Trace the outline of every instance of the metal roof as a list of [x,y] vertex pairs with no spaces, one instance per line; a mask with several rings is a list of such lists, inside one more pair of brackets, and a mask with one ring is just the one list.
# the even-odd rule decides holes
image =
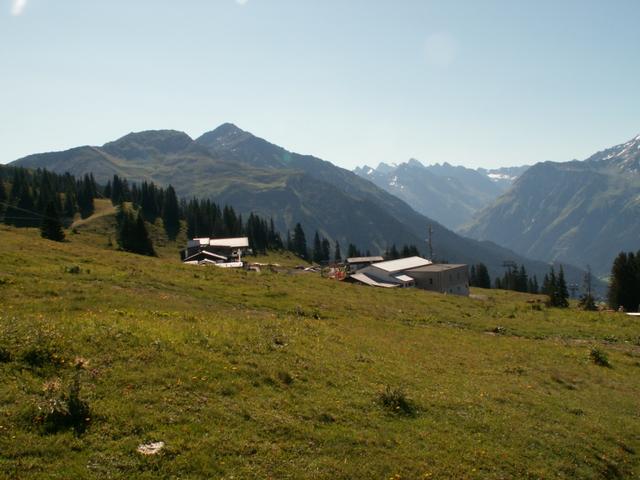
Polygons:
[[224,247],[237,248],[248,247],[249,245],[248,237],[222,238],[213,238],[203,237],[201,238],[195,238],[188,241],[188,247],[203,246],[211,246]]
[[441,272],[462,267],[466,267],[466,264],[432,264],[428,265],[411,269],[411,271],[422,272]]
[[192,248],[191,247],[203,245],[208,245],[210,240],[208,237],[196,238],[188,241],[188,247]]
[[403,282],[411,282],[415,280],[411,277],[406,275],[398,275],[393,277]]
[[368,257],[354,257],[348,258],[346,259],[347,263],[366,263],[381,262],[385,259],[381,256],[370,256]]
[[400,259],[375,263],[371,266],[378,268],[387,272],[395,272],[412,269],[432,264],[432,261],[416,256]]
[[233,248],[248,247],[249,243],[248,237],[238,237],[234,238],[230,238],[210,239],[209,245],[212,246],[229,247]]
[[383,282],[379,282],[373,279],[362,273],[357,273],[350,276],[350,278],[354,279],[358,281],[367,285],[380,287],[387,288],[391,288],[398,287],[400,284],[387,283]]

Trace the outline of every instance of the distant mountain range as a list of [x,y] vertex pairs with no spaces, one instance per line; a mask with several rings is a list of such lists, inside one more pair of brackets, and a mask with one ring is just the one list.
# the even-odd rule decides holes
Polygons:
[[637,251],[640,247],[640,135],[630,141],[599,152],[583,161],[572,161],[564,163],[544,162],[531,167],[516,181],[511,189],[480,213],[471,224],[461,231],[477,239],[491,240],[527,256],[545,261],[567,262],[584,267],[589,264],[600,277],[608,274],[613,260],[619,251]]
[[[163,185],[171,183],[181,197],[198,196],[229,204],[243,214],[254,212],[266,217],[273,217],[279,231],[292,230],[296,222],[302,223],[310,240],[315,231],[346,248],[349,242],[373,253],[381,252],[391,245],[413,244],[426,253],[427,226],[432,225],[434,251],[438,259],[464,263],[485,262],[493,276],[501,274],[503,260],[511,260],[525,264],[530,272],[537,274],[539,281],[548,269],[547,264],[530,260],[491,242],[481,242],[462,237],[430,218],[415,211],[405,202],[354,173],[312,156],[296,154],[240,129],[233,124],[224,124],[194,140],[183,132],[168,130],[132,133],[100,147],[84,146],[61,152],[31,155],[15,161],[14,165],[35,168],[45,168],[61,173],[67,171],[78,176],[91,172],[102,184],[116,174],[132,181],[150,180]],[[568,278],[580,278],[581,271],[568,267]]]
[[426,166],[414,158],[404,163],[391,165],[381,162],[376,169],[366,166],[355,168],[354,173],[371,181],[381,188],[403,200],[417,211],[432,218],[447,227],[454,230],[470,222],[475,213],[492,202],[509,188],[512,184],[527,168],[526,166],[495,169],[493,170],[481,169],[475,170],[460,166],[453,166],[447,163]]

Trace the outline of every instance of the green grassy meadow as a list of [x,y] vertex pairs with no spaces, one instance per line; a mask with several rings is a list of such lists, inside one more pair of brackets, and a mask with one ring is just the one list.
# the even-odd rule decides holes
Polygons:
[[[77,225],[64,244],[42,240],[36,230],[0,227],[0,478],[154,478],[286,479],[591,478],[616,479],[640,477],[640,320],[619,313],[546,309],[543,297],[500,291],[474,290],[472,298],[444,296],[413,289],[387,290],[351,285],[292,270],[250,272],[181,265],[175,245],[154,232],[159,256],[151,259],[118,251],[109,243],[113,219],[102,203],[94,220]],[[88,410],[80,432],[65,424],[51,429],[44,420],[77,377]],[[136,451],[138,444],[163,440],[167,446],[156,456],[143,456]],[[381,394],[396,388],[409,411],[384,405]],[[276,254],[258,260],[293,266],[297,260]],[[611,367],[599,366],[589,355],[594,347],[607,356]]]

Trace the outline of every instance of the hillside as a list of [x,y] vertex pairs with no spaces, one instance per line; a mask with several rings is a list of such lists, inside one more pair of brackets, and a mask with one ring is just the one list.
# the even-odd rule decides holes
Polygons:
[[603,276],[609,273],[613,259],[620,251],[637,250],[640,234],[640,135],[633,140],[596,154],[586,160],[561,163],[549,162],[539,163],[525,172],[510,190],[479,214],[469,226],[463,229],[464,233],[478,239],[492,240],[523,255],[547,261],[567,262],[580,266],[590,265],[598,275]]
[[[160,247],[160,258],[148,258],[115,251],[106,238],[109,217],[106,213],[84,223],[61,244],[41,240],[35,230],[0,227],[0,353],[0,471],[10,478],[310,478],[632,478],[640,473],[640,427],[637,421],[640,357],[637,320],[621,314],[546,309],[537,297],[501,291],[475,291],[474,299],[443,296],[413,289],[390,291],[350,285],[290,271],[252,273],[180,265],[174,243]],[[79,371],[80,399],[88,405],[80,434],[46,415],[64,395],[75,373]],[[164,441],[165,447],[158,456],[143,456],[135,451],[140,443]],[[590,349],[596,346],[608,356],[613,368],[599,367],[589,359]],[[275,256],[270,260],[283,264],[288,260]]]
[[[485,262],[493,277],[503,274],[503,261],[510,260],[526,265],[528,271],[542,279],[549,266],[543,262],[535,262],[491,242],[480,242],[462,237],[409,207],[405,202],[353,173],[313,156],[296,154],[229,124],[225,124],[193,141],[184,133],[172,130],[150,131],[129,134],[102,147],[84,147],[63,152],[33,155],[18,160],[12,164],[32,168],[47,168],[59,173],[66,171],[78,175],[93,172],[99,182],[106,182],[114,172],[132,181],[151,180],[163,185],[172,184],[179,195],[188,198],[194,195],[230,204],[241,214],[254,212],[266,218],[273,217],[277,229],[284,233],[294,227],[296,222],[302,223],[310,240],[315,230],[333,242],[339,241],[344,251],[349,242],[364,250],[380,253],[391,245],[413,244],[425,252],[428,225],[433,227],[433,241],[435,256],[441,260],[464,263]],[[566,265],[569,282],[581,283],[582,271]]]
[[390,165],[382,163],[375,169],[367,166],[354,169],[354,173],[372,182],[383,189],[403,200],[421,214],[429,216],[448,228],[454,230],[469,222],[477,211],[489,204],[507,189],[514,178],[506,174],[492,173],[451,165],[447,163],[426,166],[417,160],[412,160],[398,165]]

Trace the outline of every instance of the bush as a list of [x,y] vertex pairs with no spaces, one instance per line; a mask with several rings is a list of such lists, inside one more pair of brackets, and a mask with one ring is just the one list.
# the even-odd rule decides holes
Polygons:
[[90,409],[88,403],[81,398],[80,392],[81,388],[80,381],[81,370],[83,366],[83,362],[77,362],[73,377],[65,389],[59,378],[46,382],[43,388],[45,398],[37,407],[38,413],[34,421],[40,425],[44,433],[51,434],[68,429],[73,429],[77,435],[82,434],[86,429],[90,421]]
[[12,356],[10,351],[5,348],[1,346],[0,347],[0,363],[7,363],[11,361],[12,360]]
[[63,358],[57,353],[55,349],[45,345],[34,345],[22,352],[20,358],[22,361],[32,367],[39,368],[45,367],[51,365],[58,365],[63,363]]
[[605,367],[611,367],[607,354],[603,351],[598,348],[592,348],[590,353],[590,357],[593,362],[597,365]]
[[385,409],[391,413],[407,416],[415,416],[416,412],[416,409],[412,402],[408,399],[403,389],[401,388],[394,388],[387,385],[384,390],[379,395],[379,402]]
[[286,385],[290,385],[292,384],[294,380],[293,378],[288,372],[284,371],[279,371],[277,375],[279,379],[282,383]]

